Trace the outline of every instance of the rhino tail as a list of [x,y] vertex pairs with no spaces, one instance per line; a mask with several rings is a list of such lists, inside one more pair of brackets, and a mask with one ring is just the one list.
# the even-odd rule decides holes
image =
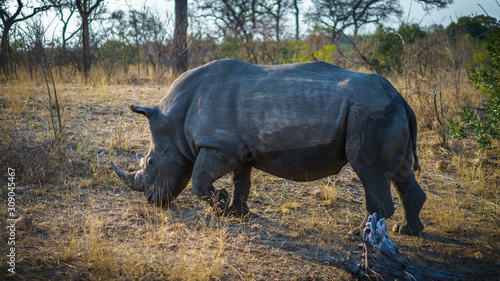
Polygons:
[[413,170],[416,171],[420,171],[421,167],[420,167],[418,158],[417,153],[417,130],[418,130],[416,117],[414,112],[404,98],[402,98],[406,110],[411,138],[411,142],[414,161],[413,164]]

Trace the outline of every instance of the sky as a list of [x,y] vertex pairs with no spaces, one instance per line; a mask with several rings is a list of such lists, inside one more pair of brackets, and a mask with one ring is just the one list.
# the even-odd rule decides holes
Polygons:
[[495,0],[455,0],[453,4],[444,9],[438,10],[435,9],[429,12],[425,12],[421,5],[412,0],[401,0],[401,4],[403,8],[405,20],[409,19],[410,22],[422,22],[424,25],[441,24],[445,26],[449,24],[453,19],[453,21],[462,16],[467,16],[484,14],[484,12],[479,5],[481,5],[490,16],[500,19],[500,0],[498,5]]

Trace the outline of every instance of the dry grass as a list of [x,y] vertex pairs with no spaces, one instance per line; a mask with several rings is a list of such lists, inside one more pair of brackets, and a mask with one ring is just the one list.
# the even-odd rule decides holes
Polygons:
[[[0,117],[2,133],[0,147],[2,172],[11,167],[18,169],[16,194],[17,214],[33,218],[33,227],[16,233],[16,276],[0,272],[0,279],[24,280],[28,279],[155,280],[351,280],[350,276],[326,264],[327,255],[344,256],[356,248],[356,243],[335,232],[346,232],[362,220],[364,196],[360,181],[348,166],[337,176],[310,183],[298,183],[277,178],[258,171],[252,174],[253,185],[249,202],[253,216],[246,220],[217,217],[192,192],[189,185],[170,209],[164,210],[148,204],[142,194],[132,192],[118,181],[108,163],[111,159],[120,166],[131,170],[136,168],[135,153],[148,151],[149,138],[146,120],[128,111],[129,103],[151,106],[160,100],[168,89],[164,86],[110,86],[102,84],[91,86],[59,84],[58,90],[64,109],[65,138],[59,142],[44,145],[51,137],[45,93],[41,85],[34,83],[0,85]],[[423,168],[418,179],[429,197],[421,215],[426,228],[420,236],[414,237],[392,234],[393,238],[411,262],[464,274],[471,280],[494,280],[500,273],[500,211],[499,202],[500,178],[499,159],[475,152],[477,147],[472,142],[450,143],[446,150],[440,146],[439,135],[422,120],[433,120],[425,97],[411,97],[410,101],[420,119],[419,154]],[[231,180],[224,176],[215,185],[231,190]],[[443,89],[451,111],[458,107],[458,103]],[[402,215],[396,198],[396,220]],[[0,213],[6,215],[6,204],[0,204]],[[7,249],[6,240],[1,240],[2,249]],[[0,262],[5,263],[6,255],[2,253]],[[7,230],[2,226],[3,238]]]

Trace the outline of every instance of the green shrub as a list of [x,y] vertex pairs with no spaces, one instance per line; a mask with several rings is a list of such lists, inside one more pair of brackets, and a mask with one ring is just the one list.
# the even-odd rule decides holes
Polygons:
[[418,24],[412,24],[410,25],[402,24],[397,31],[390,28],[386,28],[380,25],[377,29],[375,33],[367,38],[370,47],[367,53],[372,63],[384,74],[392,72],[401,72],[403,67],[404,48],[404,44],[409,45],[416,43],[416,41],[427,36],[426,32],[422,30]]
[[451,132],[453,138],[459,140],[470,137],[476,138],[482,149],[490,149],[494,140],[499,140],[500,136],[500,43],[500,28],[493,31],[492,37],[488,39],[488,43],[487,47],[488,55],[484,56],[476,55],[475,60],[478,66],[472,69],[472,73],[470,77],[471,82],[484,94],[488,97],[484,110],[474,110],[465,108],[459,113],[460,121],[454,121],[451,117],[448,121],[447,130]]

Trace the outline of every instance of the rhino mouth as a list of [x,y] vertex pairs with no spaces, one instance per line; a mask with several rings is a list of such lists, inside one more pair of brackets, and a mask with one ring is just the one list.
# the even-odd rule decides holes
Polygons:
[[144,191],[144,185],[142,185],[138,184],[137,173],[137,171],[133,172],[128,172],[120,170],[119,168],[115,166],[113,162],[111,161],[110,163],[115,172],[122,180],[125,184],[129,186],[132,190],[139,191]]

